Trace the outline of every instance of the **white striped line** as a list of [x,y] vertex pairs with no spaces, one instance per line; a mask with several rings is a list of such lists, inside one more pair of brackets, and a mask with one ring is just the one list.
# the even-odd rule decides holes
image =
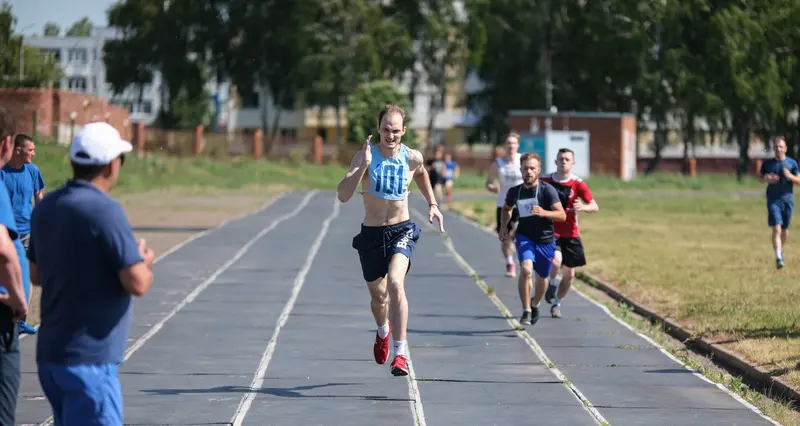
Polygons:
[[[500,299],[494,294],[488,295],[488,287],[475,271],[456,250],[449,238],[443,238],[444,243],[454,259],[469,275],[473,277],[475,282],[486,294],[505,317],[508,323],[514,328],[517,335],[525,341],[539,359],[544,363],[545,367],[559,379],[565,387],[567,387],[598,424],[603,425],[611,425],[592,404],[564,374],[552,363],[543,350],[533,337],[522,328],[520,323],[514,318],[510,316],[510,312]],[[428,219],[421,214],[416,209],[412,209],[413,214],[423,223],[430,228],[434,230],[433,226],[429,224]]]
[[[670,359],[682,366],[697,377],[715,386],[743,405],[750,410],[764,419],[777,426],[781,426],[781,424],[765,414],[757,407],[729,389],[725,385],[713,381],[694,368],[685,363],[673,355],[666,349],[646,335],[638,331],[630,325],[612,313],[608,308],[573,286],[572,290],[584,299],[594,304],[600,308],[610,317],[638,336],[657,348]],[[482,231],[494,236],[496,235],[492,229],[483,226],[459,214],[453,214],[465,223]]]
[[[208,229],[190,236],[179,243],[171,247],[154,260],[153,264],[155,264],[193,241],[210,233],[234,221],[239,220],[248,216],[258,214],[264,211],[277,201],[288,194],[285,192],[281,192],[271,199],[265,204],[257,210],[251,212],[238,215],[225,220],[213,228]],[[25,334],[19,337],[20,340],[29,335]],[[40,326],[38,322],[34,329],[38,330]]]
[[[131,356],[159,331],[162,329],[166,322],[172,318],[184,307],[191,302],[223,273],[248,252],[250,248],[261,238],[276,227],[281,223],[297,215],[308,204],[311,199],[318,191],[315,190],[307,194],[299,205],[291,212],[283,215],[273,220],[271,224],[263,229],[244,245],[234,256],[218,269],[207,279],[199,285],[179,303],[164,317],[154,325],[132,345],[126,351],[122,362],[127,361]],[[44,422],[39,426],[47,426],[52,425],[53,421],[52,415]],[[159,257],[163,258],[166,254]]]
[[247,394],[243,397],[231,421],[233,426],[241,426],[256,396],[264,383],[266,372],[277,345],[277,340],[282,328],[287,322],[306,279],[307,275],[329,229],[331,222],[339,215],[341,202],[335,198],[332,214],[323,222],[322,228],[310,249],[306,259],[295,280],[291,295],[280,315],[272,335],[262,357]]
[[417,383],[415,371],[413,367],[413,363],[408,342],[405,347],[408,352],[408,367],[409,373],[407,377],[407,381],[409,388],[410,405],[416,426],[426,426],[426,422],[420,392]]

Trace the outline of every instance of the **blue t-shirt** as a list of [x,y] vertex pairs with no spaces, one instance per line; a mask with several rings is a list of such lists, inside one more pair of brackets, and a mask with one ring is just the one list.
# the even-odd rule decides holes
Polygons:
[[13,168],[10,164],[6,164],[0,171],[0,177],[7,188],[16,222],[20,235],[27,235],[30,231],[30,219],[33,208],[33,195],[45,188],[43,177],[38,167],[33,163],[24,164],[22,168],[18,169]]
[[454,160],[450,160],[452,161],[445,162],[446,174],[446,178],[449,179],[453,179],[455,174],[455,170],[457,166],[457,164]]
[[[25,251],[19,239],[19,235],[17,229],[11,204],[7,191],[0,189],[0,224],[6,227],[10,238],[13,240],[15,247],[20,255]],[[0,283],[0,293],[4,294],[8,294],[6,287]],[[23,280],[27,276],[23,268]],[[20,266],[27,266],[27,261],[25,264]]]
[[787,168],[794,176],[800,174],[800,169],[797,162],[793,158],[785,157],[783,161],[773,158],[762,163],[760,171],[761,176],[771,173],[777,174],[779,178],[779,182],[775,184],[768,184],[766,191],[767,200],[776,200],[787,197],[793,198],[793,183],[783,175],[783,168]]
[[121,270],[143,260],[126,216],[120,204],[87,181],[72,180],[44,197],[34,211],[32,217],[32,229],[28,257],[38,267],[41,296],[41,323],[37,345],[37,362],[65,365],[107,363],[121,363],[123,356],[130,324],[132,297],[124,288],[118,274]]

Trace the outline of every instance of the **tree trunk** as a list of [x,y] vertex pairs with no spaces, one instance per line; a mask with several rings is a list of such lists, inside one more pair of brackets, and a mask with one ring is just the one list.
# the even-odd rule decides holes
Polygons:
[[652,174],[657,168],[662,158],[662,150],[666,143],[666,136],[662,126],[662,117],[659,117],[656,122],[656,129],[654,135],[654,142],[655,154],[648,163],[644,173],[646,175]]
[[736,125],[736,138],[739,145],[739,157],[737,167],[737,180],[741,182],[747,174],[749,162],[749,141],[750,131],[749,126],[746,122],[746,120],[737,120],[737,123],[742,123]]

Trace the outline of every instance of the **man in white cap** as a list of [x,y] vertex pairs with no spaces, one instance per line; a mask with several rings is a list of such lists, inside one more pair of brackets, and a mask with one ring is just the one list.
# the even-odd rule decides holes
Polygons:
[[106,122],[87,124],[75,137],[69,149],[73,178],[43,198],[33,211],[28,255],[32,283],[41,287],[41,316],[36,355],[40,384],[52,407],[55,424],[123,424],[123,403],[117,368],[122,362],[130,324],[132,295],[141,297],[148,291],[153,279],[151,268],[155,255],[142,240],[136,241],[122,206],[107,194],[117,181],[126,154],[132,150],[131,144],[121,139],[119,132]]

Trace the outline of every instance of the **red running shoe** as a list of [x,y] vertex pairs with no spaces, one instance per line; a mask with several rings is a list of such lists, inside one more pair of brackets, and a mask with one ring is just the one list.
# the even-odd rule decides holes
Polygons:
[[407,376],[409,373],[407,365],[407,358],[403,355],[397,355],[391,365],[391,373],[395,376]]
[[374,359],[378,364],[382,365],[387,361],[389,353],[389,341],[391,334],[391,324],[389,321],[389,334],[383,339],[380,338],[378,333],[376,330],[376,335],[375,342],[373,348]]

